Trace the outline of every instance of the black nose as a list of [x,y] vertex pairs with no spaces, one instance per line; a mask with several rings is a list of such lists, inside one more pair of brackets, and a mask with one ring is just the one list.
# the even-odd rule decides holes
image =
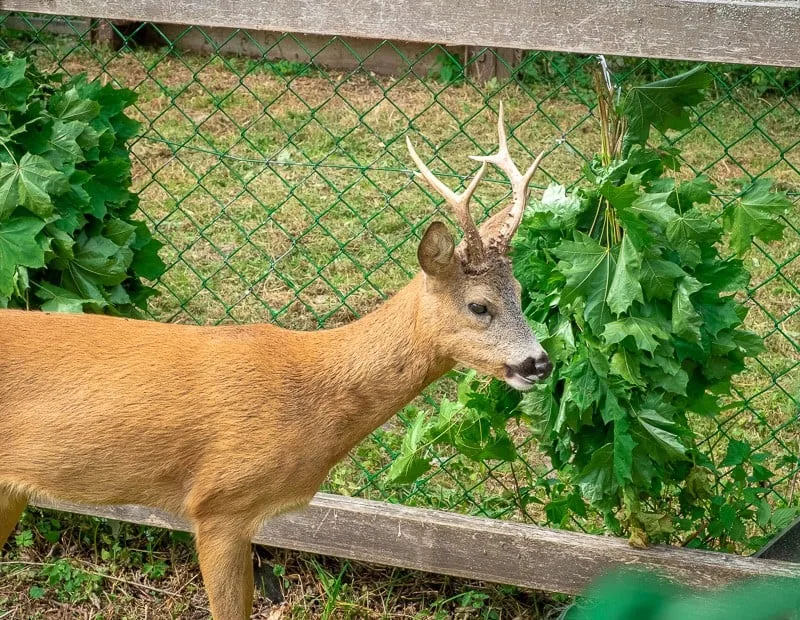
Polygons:
[[539,355],[534,357],[529,357],[520,364],[516,366],[511,367],[511,370],[523,377],[533,377],[539,380],[546,379],[552,371],[552,364],[548,357],[544,352]]

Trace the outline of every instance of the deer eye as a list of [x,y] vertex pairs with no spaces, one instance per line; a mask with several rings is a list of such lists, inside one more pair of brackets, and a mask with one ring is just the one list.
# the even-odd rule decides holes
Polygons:
[[467,305],[471,312],[477,315],[481,315],[486,314],[488,308],[484,305],[475,303],[471,303]]

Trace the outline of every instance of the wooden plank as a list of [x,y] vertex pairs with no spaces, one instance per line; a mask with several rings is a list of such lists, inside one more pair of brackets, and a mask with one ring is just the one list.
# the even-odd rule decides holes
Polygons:
[[800,66],[800,3],[795,0],[575,0],[478,0],[471,2],[452,2],[448,0],[307,0],[284,1],[252,0],[132,0],[110,3],[105,0],[1,0],[1,9],[65,15],[98,16],[114,19],[243,28],[261,30],[464,45],[670,58],[773,65]]
[[[800,577],[800,565],[772,560],[761,560],[713,552],[658,546],[642,550],[630,547],[625,540],[550,529],[540,527],[319,493],[306,510],[281,516],[266,523],[252,540],[258,544],[487,581],[511,584],[544,591],[577,594],[591,581],[610,569],[623,566],[654,570],[688,585],[705,588],[755,576]],[[170,529],[190,531],[188,521],[160,511],[134,506],[84,506],[60,502],[36,501],[39,507],[108,518]]]

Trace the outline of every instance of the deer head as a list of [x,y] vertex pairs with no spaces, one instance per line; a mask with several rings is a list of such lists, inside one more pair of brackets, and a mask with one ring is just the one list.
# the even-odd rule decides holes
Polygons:
[[[518,390],[529,390],[535,382],[546,378],[552,370],[551,362],[532,332],[522,312],[520,299],[521,287],[513,275],[508,253],[510,241],[523,218],[529,183],[542,158],[541,153],[524,174],[520,173],[509,155],[501,105],[498,119],[499,151],[491,156],[474,156],[470,158],[484,163],[462,194],[456,194],[432,173],[420,158],[407,137],[407,146],[422,178],[446,200],[465,233],[458,248],[444,223],[435,222],[427,229],[418,249],[418,257],[424,276],[420,307],[424,322],[436,330],[432,343],[439,348],[438,355],[504,380]],[[512,190],[511,203],[478,228],[469,211],[470,200],[489,163],[499,168],[509,179]]]

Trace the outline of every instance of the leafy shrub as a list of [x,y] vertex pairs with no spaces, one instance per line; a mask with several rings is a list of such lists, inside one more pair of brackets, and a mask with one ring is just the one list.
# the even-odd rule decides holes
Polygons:
[[[769,455],[753,452],[748,444],[732,440],[721,463],[697,443],[689,415],[712,418],[732,405],[731,378],[745,368],[745,360],[763,350],[761,338],[742,327],[747,310],[735,294],[745,289],[750,277],[741,259],[756,238],[765,241],[780,239],[784,225],[781,218],[792,205],[784,194],[770,191],[770,183],[763,179],[743,188],[719,219],[709,210],[714,186],[706,176],[678,182],[679,151],[671,145],[647,146],[651,130],[685,129],[690,123],[688,106],[699,103],[711,79],[703,66],[676,77],[630,89],[624,98],[601,77],[596,77],[602,148],[585,169],[587,182],[569,195],[563,186],[551,185],[539,200],[532,200],[515,241],[514,268],[522,287],[525,313],[556,367],[550,378],[520,399],[497,381],[485,386],[469,377],[460,387],[458,404],[443,401],[435,417],[417,416],[389,473],[392,481],[410,483],[431,466],[425,447],[443,444],[474,460],[512,461],[517,457],[505,428],[509,418],[524,419],[566,485],[540,481],[548,496],[545,513],[550,523],[563,524],[570,515],[586,516],[586,501],[614,533],[631,535],[632,542],[665,541],[694,531],[684,542],[698,546],[707,537],[720,542],[747,543],[745,521],[754,519],[764,527],[785,518],[772,513],[761,484],[773,475],[763,464]],[[519,506],[534,498],[519,498]]]
[[77,312],[85,311],[136,316],[155,291],[141,282],[140,278],[156,279],[164,272],[164,264],[158,256],[161,244],[153,239],[145,223],[131,219],[139,203],[131,189],[131,168],[126,142],[136,134],[139,125],[123,111],[136,100],[133,92],[86,80],[85,74],[65,82],[62,75],[44,75],[25,59],[6,52],[0,59],[0,263],[0,306]]

